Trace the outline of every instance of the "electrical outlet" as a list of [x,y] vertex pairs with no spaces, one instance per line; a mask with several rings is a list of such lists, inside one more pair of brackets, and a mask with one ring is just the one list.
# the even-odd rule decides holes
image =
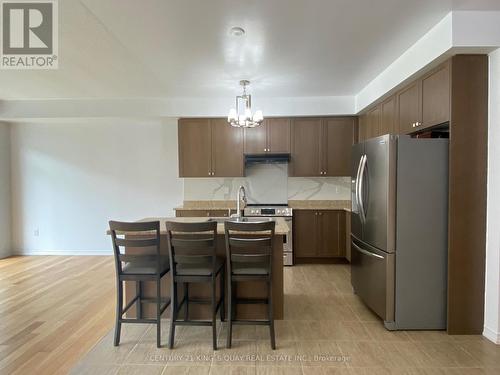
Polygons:
[[34,236],[37,237],[39,236],[39,230],[37,227],[34,231]]

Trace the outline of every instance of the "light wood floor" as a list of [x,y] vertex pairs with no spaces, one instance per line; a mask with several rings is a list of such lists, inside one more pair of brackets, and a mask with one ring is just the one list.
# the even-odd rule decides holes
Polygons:
[[0,260],[0,374],[65,374],[113,327],[115,299],[114,270],[113,258],[108,256],[31,256],[27,257],[12,257]]

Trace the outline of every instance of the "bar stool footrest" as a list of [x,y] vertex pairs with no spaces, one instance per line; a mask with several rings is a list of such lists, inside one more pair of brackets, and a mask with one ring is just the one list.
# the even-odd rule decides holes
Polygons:
[[269,299],[255,298],[236,298],[235,300],[236,304],[269,304]]
[[239,319],[241,320],[232,320],[232,324],[245,325],[270,325],[271,323],[271,321],[267,320],[245,320]]
[[191,320],[190,320],[178,320],[174,321],[175,326],[176,325],[197,326],[212,326],[212,321]]
[[121,318],[120,321],[120,323],[135,323],[142,324],[146,323],[151,324],[156,324],[158,320],[154,319],[144,319],[126,318]]

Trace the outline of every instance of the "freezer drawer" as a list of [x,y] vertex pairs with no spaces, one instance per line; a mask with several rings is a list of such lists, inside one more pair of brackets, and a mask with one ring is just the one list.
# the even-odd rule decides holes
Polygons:
[[351,242],[351,281],[354,291],[362,300],[369,307],[387,323],[394,321],[394,289],[395,267],[395,255],[378,250],[352,237]]

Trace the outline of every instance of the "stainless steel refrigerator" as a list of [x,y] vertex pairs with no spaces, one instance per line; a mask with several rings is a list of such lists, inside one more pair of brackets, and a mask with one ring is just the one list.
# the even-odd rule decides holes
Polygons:
[[387,329],[446,329],[448,204],[448,139],[418,139],[407,136],[384,135],[353,146],[352,184],[351,247],[351,280],[354,291],[374,312],[382,318]]

